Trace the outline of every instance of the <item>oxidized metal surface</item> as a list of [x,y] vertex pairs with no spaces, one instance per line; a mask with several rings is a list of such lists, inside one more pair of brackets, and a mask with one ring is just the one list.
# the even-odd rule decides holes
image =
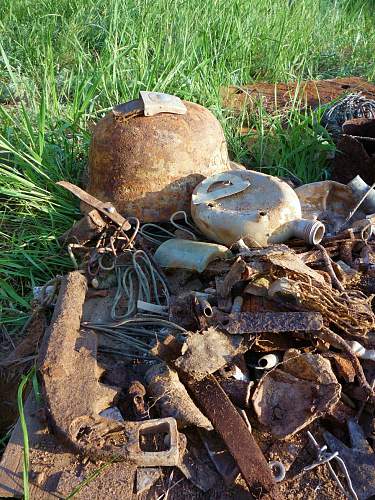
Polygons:
[[310,424],[316,419],[322,417],[331,412],[340,399],[341,395],[341,386],[338,382],[329,361],[320,355],[309,353],[301,354],[297,349],[291,349],[284,354],[283,361],[276,368],[268,371],[261,379],[252,397],[253,407],[259,421],[272,435],[278,439],[288,438]]
[[356,204],[356,200],[353,195],[351,188],[349,186],[329,180],[302,185],[295,190],[300,200],[303,218],[312,220],[317,219],[323,222],[328,233],[333,234],[337,234],[337,228],[343,226],[348,215]]
[[89,156],[89,181],[87,189],[91,194],[106,202],[111,201],[118,211],[128,216],[135,216],[144,222],[167,221],[175,211],[182,210],[189,212],[191,195],[195,186],[207,176],[230,169],[226,142],[221,126],[211,112],[199,105],[184,101],[188,112],[183,115],[167,113],[146,117],[136,109],[129,114],[127,106],[118,106],[98,123],[94,131]]
[[178,371],[193,377],[197,380],[201,380],[209,374],[213,373],[229,363],[241,350],[244,339],[242,336],[232,336],[215,329],[210,326],[207,330],[201,333],[193,333],[188,335],[186,340],[181,349],[182,355],[174,361],[174,365]]
[[268,493],[269,498],[280,498],[275,480],[263,454],[243,419],[213,376],[209,376],[198,382],[189,383],[190,389],[198,405],[206,416],[210,419],[215,429],[221,436],[237,464],[252,494],[257,498]]
[[124,230],[128,230],[132,227],[127,220],[120,214],[115,210],[110,211],[108,208],[113,208],[108,206],[100,200],[89,194],[77,186],[68,182],[64,181],[60,181],[55,183],[63,187],[71,192],[86,204],[97,209],[100,212],[117,224]]
[[246,313],[232,314],[222,322],[224,327],[230,334],[256,333],[306,332],[318,331],[322,328],[323,322],[321,314],[314,312],[262,312],[252,313],[244,312]]
[[99,236],[107,226],[106,222],[103,219],[100,214],[96,209],[92,209],[91,211],[76,223],[57,239],[63,245],[71,243],[77,243],[82,245]]
[[231,109],[238,113],[242,113],[246,107],[250,112],[255,108],[257,102],[262,101],[267,111],[271,112],[284,107],[292,105],[296,98],[301,101],[301,107],[310,107],[314,108],[320,104],[327,103],[337,98],[346,93],[363,92],[363,95],[370,98],[375,98],[375,85],[374,85],[359,77],[342,78],[325,80],[313,80],[300,82],[278,83],[277,84],[260,82],[252,85],[234,86],[225,87],[221,89],[221,93],[223,106]]
[[[80,326],[83,303],[85,299],[87,284],[86,280],[77,270],[63,278],[59,295],[44,348],[41,353],[41,373],[43,381],[44,398],[50,422],[56,435],[64,440],[66,444],[75,450],[90,458],[128,460],[143,466],[173,466],[178,464],[180,457],[180,447],[176,420],[172,418],[163,418],[139,422],[127,421],[118,421],[100,416],[101,411],[111,406],[118,392],[115,388],[99,383],[101,371],[97,363],[97,336],[92,330],[81,331]],[[147,452],[140,448],[140,435],[149,434],[158,434],[162,432],[169,435],[169,446],[167,450]]]

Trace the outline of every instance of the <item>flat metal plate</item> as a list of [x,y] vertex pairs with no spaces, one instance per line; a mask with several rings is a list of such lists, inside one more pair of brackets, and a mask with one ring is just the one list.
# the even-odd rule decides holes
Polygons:
[[186,114],[187,109],[180,98],[176,96],[163,93],[155,92],[141,91],[140,95],[144,105],[144,116],[151,116],[161,113]]

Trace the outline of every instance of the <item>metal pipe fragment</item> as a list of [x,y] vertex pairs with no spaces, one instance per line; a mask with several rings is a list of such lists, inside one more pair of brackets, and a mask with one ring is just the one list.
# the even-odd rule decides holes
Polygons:
[[206,318],[211,318],[213,315],[213,311],[211,305],[208,301],[208,300],[200,296],[197,296],[196,294],[196,300],[197,300],[201,311]]
[[274,354],[271,353],[263,356],[258,360],[258,364],[255,368],[259,370],[268,370],[274,367],[280,360],[278,356]]

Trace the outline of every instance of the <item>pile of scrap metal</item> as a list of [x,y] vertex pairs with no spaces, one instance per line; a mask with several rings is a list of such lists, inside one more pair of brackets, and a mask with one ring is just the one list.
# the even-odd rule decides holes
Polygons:
[[[375,391],[375,317],[371,304],[375,283],[374,223],[375,191],[357,176],[347,185],[330,180],[293,188],[282,180],[230,163],[221,127],[206,109],[164,94],[146,93],[139,100],[117,107],[96,126],[90,153],[88,192],[66,182],[58,183],[80,198],[85,216],[61,237],[77,269],[63,278],[49,330],[40,353],[40,371],[49,427],[55,438],[92,461],[130,463],[137,494],[174,489],[169,496],[199,498],[202,491],[221,499],[226,491],[245,497],[285,498],[295,478],[326,468],[333,475],[318,479],[322,490],[330,483],[331,499],[343,495],[363,499],[375,494],[374,415]],[[164,484],[170,467],[176,467],[190,481]],[[307,498],[315,498],[316,493],[305,484]],[[47,476],[38,488],[48,491]],[[52,497],[63,490],[62,483],[54,488]],[[31,470],[39,467],[31,454]],[[346,445],[348,431],[352,448]]]

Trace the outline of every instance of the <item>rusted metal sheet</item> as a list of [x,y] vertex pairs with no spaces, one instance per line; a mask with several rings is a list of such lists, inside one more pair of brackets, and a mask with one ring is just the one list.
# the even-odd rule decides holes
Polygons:
[[247,484],[252,495],[258,498],[263,495],[268,494],[270,498],[276,499],[281,498],[275,480],[263,454],[243,419],[213,376],[211,375],[198,382],[196,381],[189,383],[189,388],[197,403],[201,409],[211,421],[215,429],[221,436],[237,464]]
[[274,369],[267,372],[260,381],[252,397],[253,407],[260,423],[265,426],[272,435],[278,439],[288,438],[310,424],[316,419],[329,413],[341,398],[341,386],[332,370],[330,362],[321,355],[309,353],[301,354],[297,349],[292,349],[285,354],[282,362]]
[[321,314],[316,312],[264,312],[233,314],[229,315],[222,323],[225,329],[231,334],[241,334],[248,333],[252,334],[263,333],[302,332],[318,331],[322,328],[323,322]]
[[242,380],[237,380],[233,378],[226,379],[220,380],[220,384],[223,389],[233,403],[240,408],[248,408],[252,389],[254,385],[253,381],[249,382]]
[[148,395],[154,402],[161,416],[173,416],[177,421],[179,428],[189,427],[198,427],[212,430],[212,426],[208,419],[203,415],[193,402],[179,378],[177,372],[168,367],[165,363],[158,363],[149,368],[145,376],[147,383]]
[[65,181],[60,181],[56,183],[71,192],[87,205],[96,209],[117,224],[124,230],[129,230],[131,227],[130,223],[119,213],[116,210],[112,211],[114,207],[107,203],[104,203],[75,185]]
[[216,284],[218,305],[221,310],[228,312],[231,310],[232,304],[231,291],[234,285],[243,279],[249,279],[251,274],[245,261],[240,257],[238,257],[231,267],[229,271],[224,278],[215,277]]
[[299,82],[279,83],[269,83],[261,82],[254,84],[238,86],[230,86],[221,89],[222,105],[240,114],[246,109],[251,112],[259,101],[262,101],[267,111],[272,112],[278,109],[289,106],[297,100],[301,102],[301,107],[316,107],[320,104],[328,103],[346,93],[363,92],[364,96],[375,99],[375,85],[374,85],[359,77],[350,77],[324,80],[312,80]]
[[244,338],[241,336],[232,336],[222,332],[210,326],[207,330],[201,333],[194,333],[189,335],[181,349],[182,355],[175,360],[174,364],[178,371],[191,375],[197,380],[201,380],[207,375],[215,372],[227,364],[240,352]]

